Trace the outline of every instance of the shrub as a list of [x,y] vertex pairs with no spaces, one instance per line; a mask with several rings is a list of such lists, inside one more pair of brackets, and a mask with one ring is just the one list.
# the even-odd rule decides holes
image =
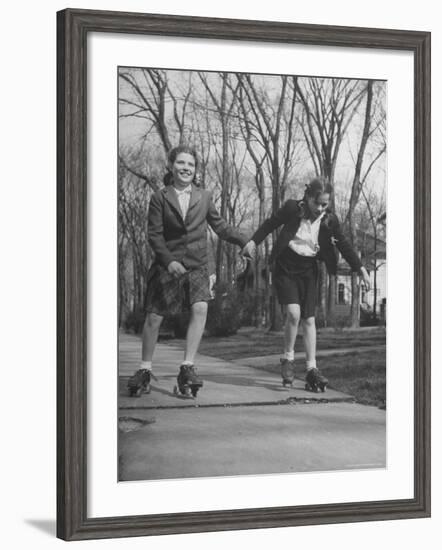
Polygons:
[[138,307],[128,313],[123,323],[123,327],[125,331],[129,333],[140,334],[142,331],[146,315],[144,308]]
[[209,303],[208,316],[206,326],[207,331],[210,336],[229,336],[235,334],[241,326],[241,322],[243,311],[243,300],[241,294],[235,287],[223,286],[216,289],[215,298]]
[[165,325],[165,328],[170,328],[173,332],[175,338],[179,338],[181,339],[186,337],[187,330],[189,322],[190,313],[186,311],[172,316],[167,316],[163,325]]
[[246,290],[239,292],[239,300],[241,304],[241,326],[253,326],[260,327],[264,326],[265,320],[268,316],[269,302],[267,292],[263,289],[257,292],[252,289],[246,289]]

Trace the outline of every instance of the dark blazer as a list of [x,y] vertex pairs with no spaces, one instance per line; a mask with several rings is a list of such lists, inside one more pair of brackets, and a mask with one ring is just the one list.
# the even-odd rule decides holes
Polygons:
[[241,233],[227,223],[220,215],[214,205],[210,192],[192,185],[192,191],[188,211],[183,220],[177,196],[173,187],[169,185],[154,193],[151,199],[148,212],[148,241],[155,254],[155,263],[159,264],[166,268],[173,261],[179,261],[188,269],[194,269],[207,264],[207,224],[213,229],[219,238],[242,247],[246,244],[247,240]]
[[[360,260],[343,233],[340,224],[336,215],[330,212],[326,212],[325,216],[321,219],[318,241],[319,246],[318,259],[324,261],[330,274],[336,274],[337,270],[337,259],[336,248],[340,252],[353,271],[359,271],[362,265]],[[268,234],[275,230],[280,226],[283,225],[272,251],[271,256],[272,261],[276,260],[286,248],[297,232],[303,215],[302,201],[288,200],[280,209],[263,223],[251,238],[258,244],[263,241]]]

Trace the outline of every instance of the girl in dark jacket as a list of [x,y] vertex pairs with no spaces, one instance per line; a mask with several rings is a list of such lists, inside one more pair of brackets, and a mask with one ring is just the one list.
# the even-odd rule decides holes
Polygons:
[[161,322],[166,314],[174,314],[190,310],[190,318],[187,332],[184,359],[180,367],[176,391],[188,396],[195,396],[202,383],[194,368],[194,361],[206,323],[208,304],[210,298],[207,245],[208,225],[212,228],[219,238],[242,247],[246,244],[247,240],[240,232],[225,221],[215,208],[210,192],[195,185],[197,165],[197,155],[194,149],[184,145],[173,148],[168,156],[168,170],[164,178],[165,186],[151,196],[148,214],[148,241],[156,257],[148,274],[146,318],[143,330],[142,345],[142,359],[140,368],[129,381],[129,392],[136,394],[140,385],[139,381],[147,379],[149,383],[152,372],[152,360]]
[[302,326],[306,357],[306,386],[313,391],[325,390],[328,381],[318,370],[316,364],[316,335],[315,314],[318,276],[317,259],[324,261],[330,274],[337,274],[337,260],[336,247],[350,266],[352,270],[360,274],[368,290],[370,285],[369,275],[343,234],[337,216],[328,210],[330,195],[332,188],[320,179],[314,179],[307,185],[304,197],[301,201],[289,200],[273,215],[264,222],[244,248],[244,254],[250,256],[254,255],[256,247],[273,231],[282,226],[271,255],[274,264],[273,281],[279,303],[286,306],[286,319],[284,329],[284,356],[281,360],[281,372],[284,386],[291,386],[294,378],[294,348],[299,322]]

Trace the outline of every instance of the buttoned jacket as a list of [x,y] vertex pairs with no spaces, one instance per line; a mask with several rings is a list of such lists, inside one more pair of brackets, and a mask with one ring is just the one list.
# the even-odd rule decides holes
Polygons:
[[[317,257],[320,260],[324,261],[330,274],[337,274],[338,252],[339,251],[350,266],[353,271],[359,271],[362,265],[358,256],[344,235],[337,216],[328,210],[321,220],[318,238],[319,251]],[[298,231],[304,211],[302,201],[288,200],[279,210],[265,221],[251,238],[258,244],[263,241],[267,235],[282,226],[271,254],[271,262],[275,261],[287,247]]]
[[166,186],[153,194],[150,201],[148,213],[148,241],[155,254],[155,263],[159,264],[166,268],[173,260],[181,263],[188,269],[194,269],[207,264],[207,234],[208,224],[220,238],[242,247],[246,244],[247,240],[240,232],[228,224],[219,214],[213,202],[211,193],[207,190],[199,188],[192,184],[191,196],[186,216],[183,218],[176,193],[172,185]]

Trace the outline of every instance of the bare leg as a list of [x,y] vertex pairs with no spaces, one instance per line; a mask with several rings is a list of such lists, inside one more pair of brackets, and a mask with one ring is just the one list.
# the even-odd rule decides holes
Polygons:
[[301,320],[303,330],[303,334],[304,344],[306,355],[306,362],[315,361],[316,357],[316,332],[315,317],[309,317]]
[[159,329],[163,319],[163,316],[158,315],[154,313],[148,313],[144,324],[142,336],[142,361],[152,361],[152,359],[156,344],[158,339]]
[[292,352],[294,349],[298,328],[300,317],[300,308],[299,304],[288,304],[286,314],[286,320],[284,328],[284,352]]
[[207,316],[207,312],[208,306],[207,302],[197,302],[192,304],[189,324],[186,337],[186,347],[184,361],[188,362],[193,364],[204,330]]

